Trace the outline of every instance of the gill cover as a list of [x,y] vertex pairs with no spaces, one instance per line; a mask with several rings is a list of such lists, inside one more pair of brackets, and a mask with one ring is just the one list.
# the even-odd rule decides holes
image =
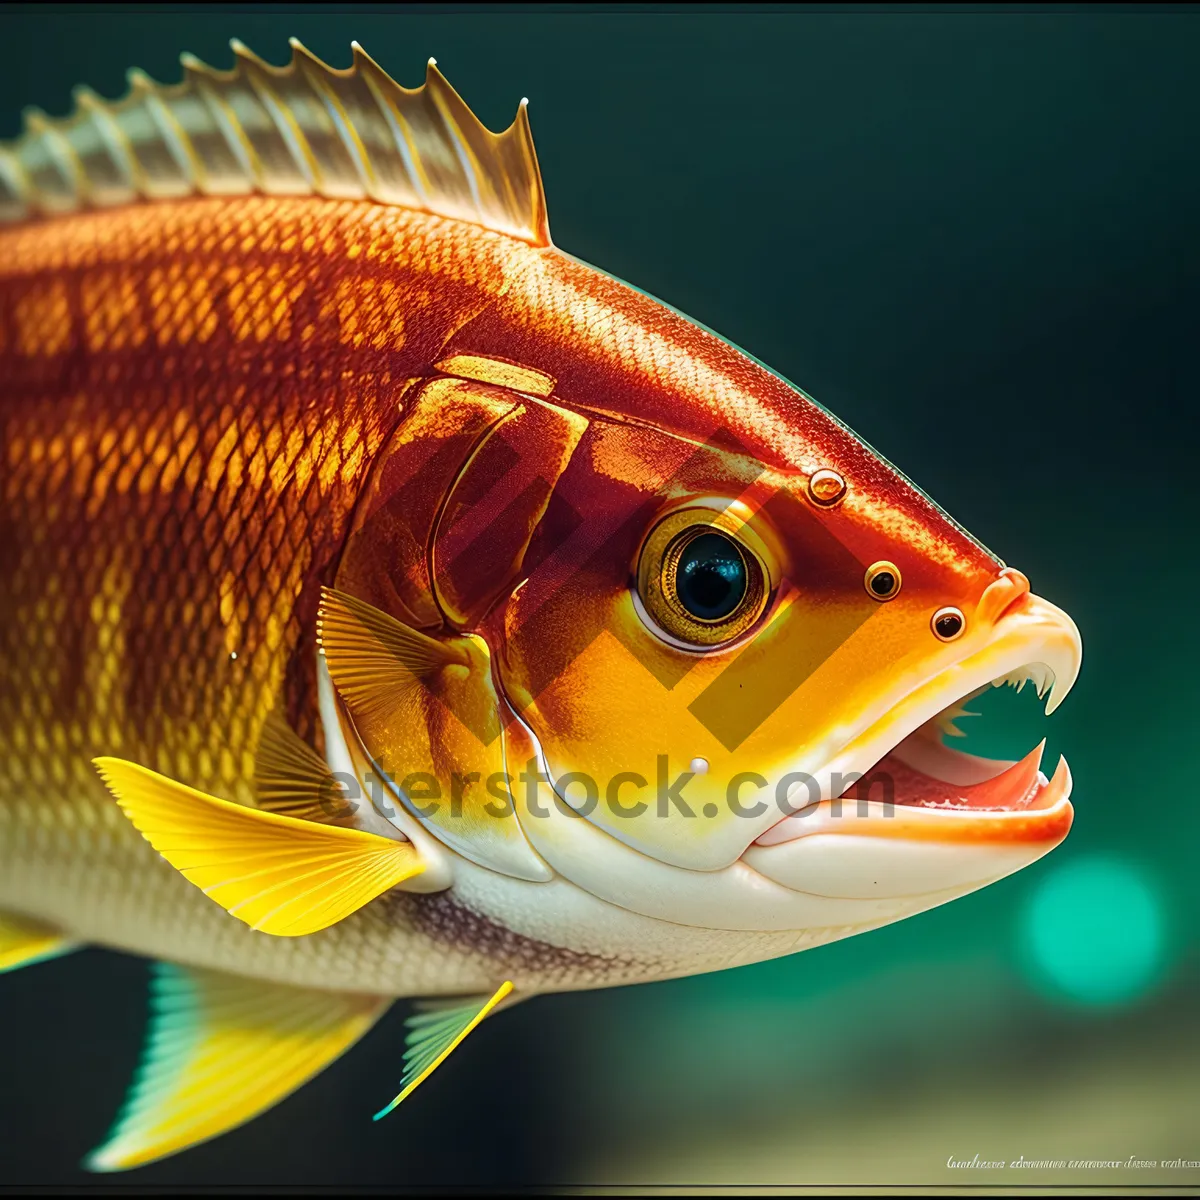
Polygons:
[[337,572],[337,587],[323,592],[318,633],[330,677],[380,792],[407,808],[447,845],[471,861],[517,878],[543,882],[553,874],[531,846],[517,818],[510,786],[517,772],[507,760],[503,728],[512,716],[497,678],[503,674],[494,657],[493,613],[503,611],[526,569],[529,546],[542,526],[559,478],[572,460],[589,421],[552,402],[553,379],[531,368],[482,356],[458,355],[438,365],[445,374],[421,385],[404,402],[404,419],[378,459]]

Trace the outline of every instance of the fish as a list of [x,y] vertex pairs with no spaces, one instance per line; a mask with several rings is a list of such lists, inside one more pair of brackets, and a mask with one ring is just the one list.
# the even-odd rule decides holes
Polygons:
[[0,662],[0,970],[19,970],[94,945],[151,960],[149,1031],[124,1110],[85,1165],[103,1173],[152,1163],[237,1127],[281,1100],[347,1051],[401,998],[412,1001],[404,1054],[373,1116],[389,1114],[485,1019],[534,996],[675,978],[788,955],[924,912],[1026,867],[1063,841],[1074,818],[1066,759],[1044,775],[1041,744],[1019,762],[988,761],[952,745],[968,700],[992,685],[1034,686],[1053,712],[1077,681],[1083,650],[1077,626],[829,411],[755,358],[665,303],[554,246],[525,100],[505,132],[488,131],[430,60],[421,87],[401,87],[355,43],[349,68],[331,68],[292,39],[288,65],[274,67],[236,41],[229,71],[182,56],[182,82],[165,86],[134,70],[119,102],[80,89],[68,118],[27,112],[23,135],[0,146]]

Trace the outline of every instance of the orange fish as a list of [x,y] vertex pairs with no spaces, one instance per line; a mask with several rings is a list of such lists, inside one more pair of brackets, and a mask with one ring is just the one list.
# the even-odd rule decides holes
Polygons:
[[236,68],[222,74],[185,57],[183,83],[166,88],[132,72],[129,96],[112,104],[83,91],[68,119],[29,115],[25,135],[0,150],[0,419],[4,433],[0,537],[0,970],[95,944],[156,959],[149,1040],[124,1113],[89,1165],[107,1171],[147,1163],[224,1132],[276,1103],[351,1046],[397,997],[421,997],[394,1107],[491,1011],[536,994],[666,978],[784,955],[918,913],[1022,868],[1059,843],[1072,821],[1068,768],[1040,774],[1040,748],[1020,763],[991,763],[948,746],[963,700],[992,683],[1033,681],[1054,708],[1076,680],[1082,651],[1076,627],[835,418],[777,374],[679,312],[553,247],[525,106],[504,134],[487,132],[431,63],[422,88],[402,89],[356,46],[349,70],[328,68],[296,44],[290,65],[272,68],[235,42]]

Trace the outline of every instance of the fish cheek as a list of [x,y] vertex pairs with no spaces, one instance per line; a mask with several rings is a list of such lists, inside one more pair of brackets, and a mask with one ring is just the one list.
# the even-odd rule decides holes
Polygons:
[[[539,580],[531,578],[510,603],[506,625],[505,686],[522,717],[538,739],[558,792],[576,812],[628,845],[658,859],[684,866],[710,866],[734,860],[744,847],[749,827],[726,803],[728,750],[692,709],[697,697],[718,678],[727,661],[721,653],[690,653],[667,644],[649,630],[636,608],[628,585],[577,595],[567,610],[542,593]],[[699,758],[714,765],[712,773],[692,769]]]

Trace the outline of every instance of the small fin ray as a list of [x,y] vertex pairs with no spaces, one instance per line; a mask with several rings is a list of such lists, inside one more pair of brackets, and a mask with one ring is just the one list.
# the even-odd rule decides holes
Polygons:
[[424,868],[413,843],[251,808],[209,796],[134,763],[114,758],[97,758],[94,763],[124,812],[143,836],[172,866],[232,915],[254,929],[277,936],[302,936],[329,927]]
[[259,809],[311,821],[335,823],[348,819],[352,813],[343,785],[333,774],[325,760],[291,728],[277,708],[273,709],[264,723],[255,760],[255,791]]
[[497,1006],[509,996],[513,989],[512,981],[505,981],[491,997],[476,997],[467,1002],[438,1007],[427,1007],[411,1015],[406,1022],[409,1031],[406,1040],[405,1064],[400,1092],[389,1104],[375,1114],[373,1119],[377,1121],[390,1113],[418,1087]]
[[388,998],[306,990],[162,963],[155,964],[151,987],[151,1012],[142,1057],[122,1110],[107,1140],[85,1160],[89,1170],[105,1172],[127,1169],[160,1159],[230,1130],[277,1103],[332,1062],[366,1033],[392,1002]]

